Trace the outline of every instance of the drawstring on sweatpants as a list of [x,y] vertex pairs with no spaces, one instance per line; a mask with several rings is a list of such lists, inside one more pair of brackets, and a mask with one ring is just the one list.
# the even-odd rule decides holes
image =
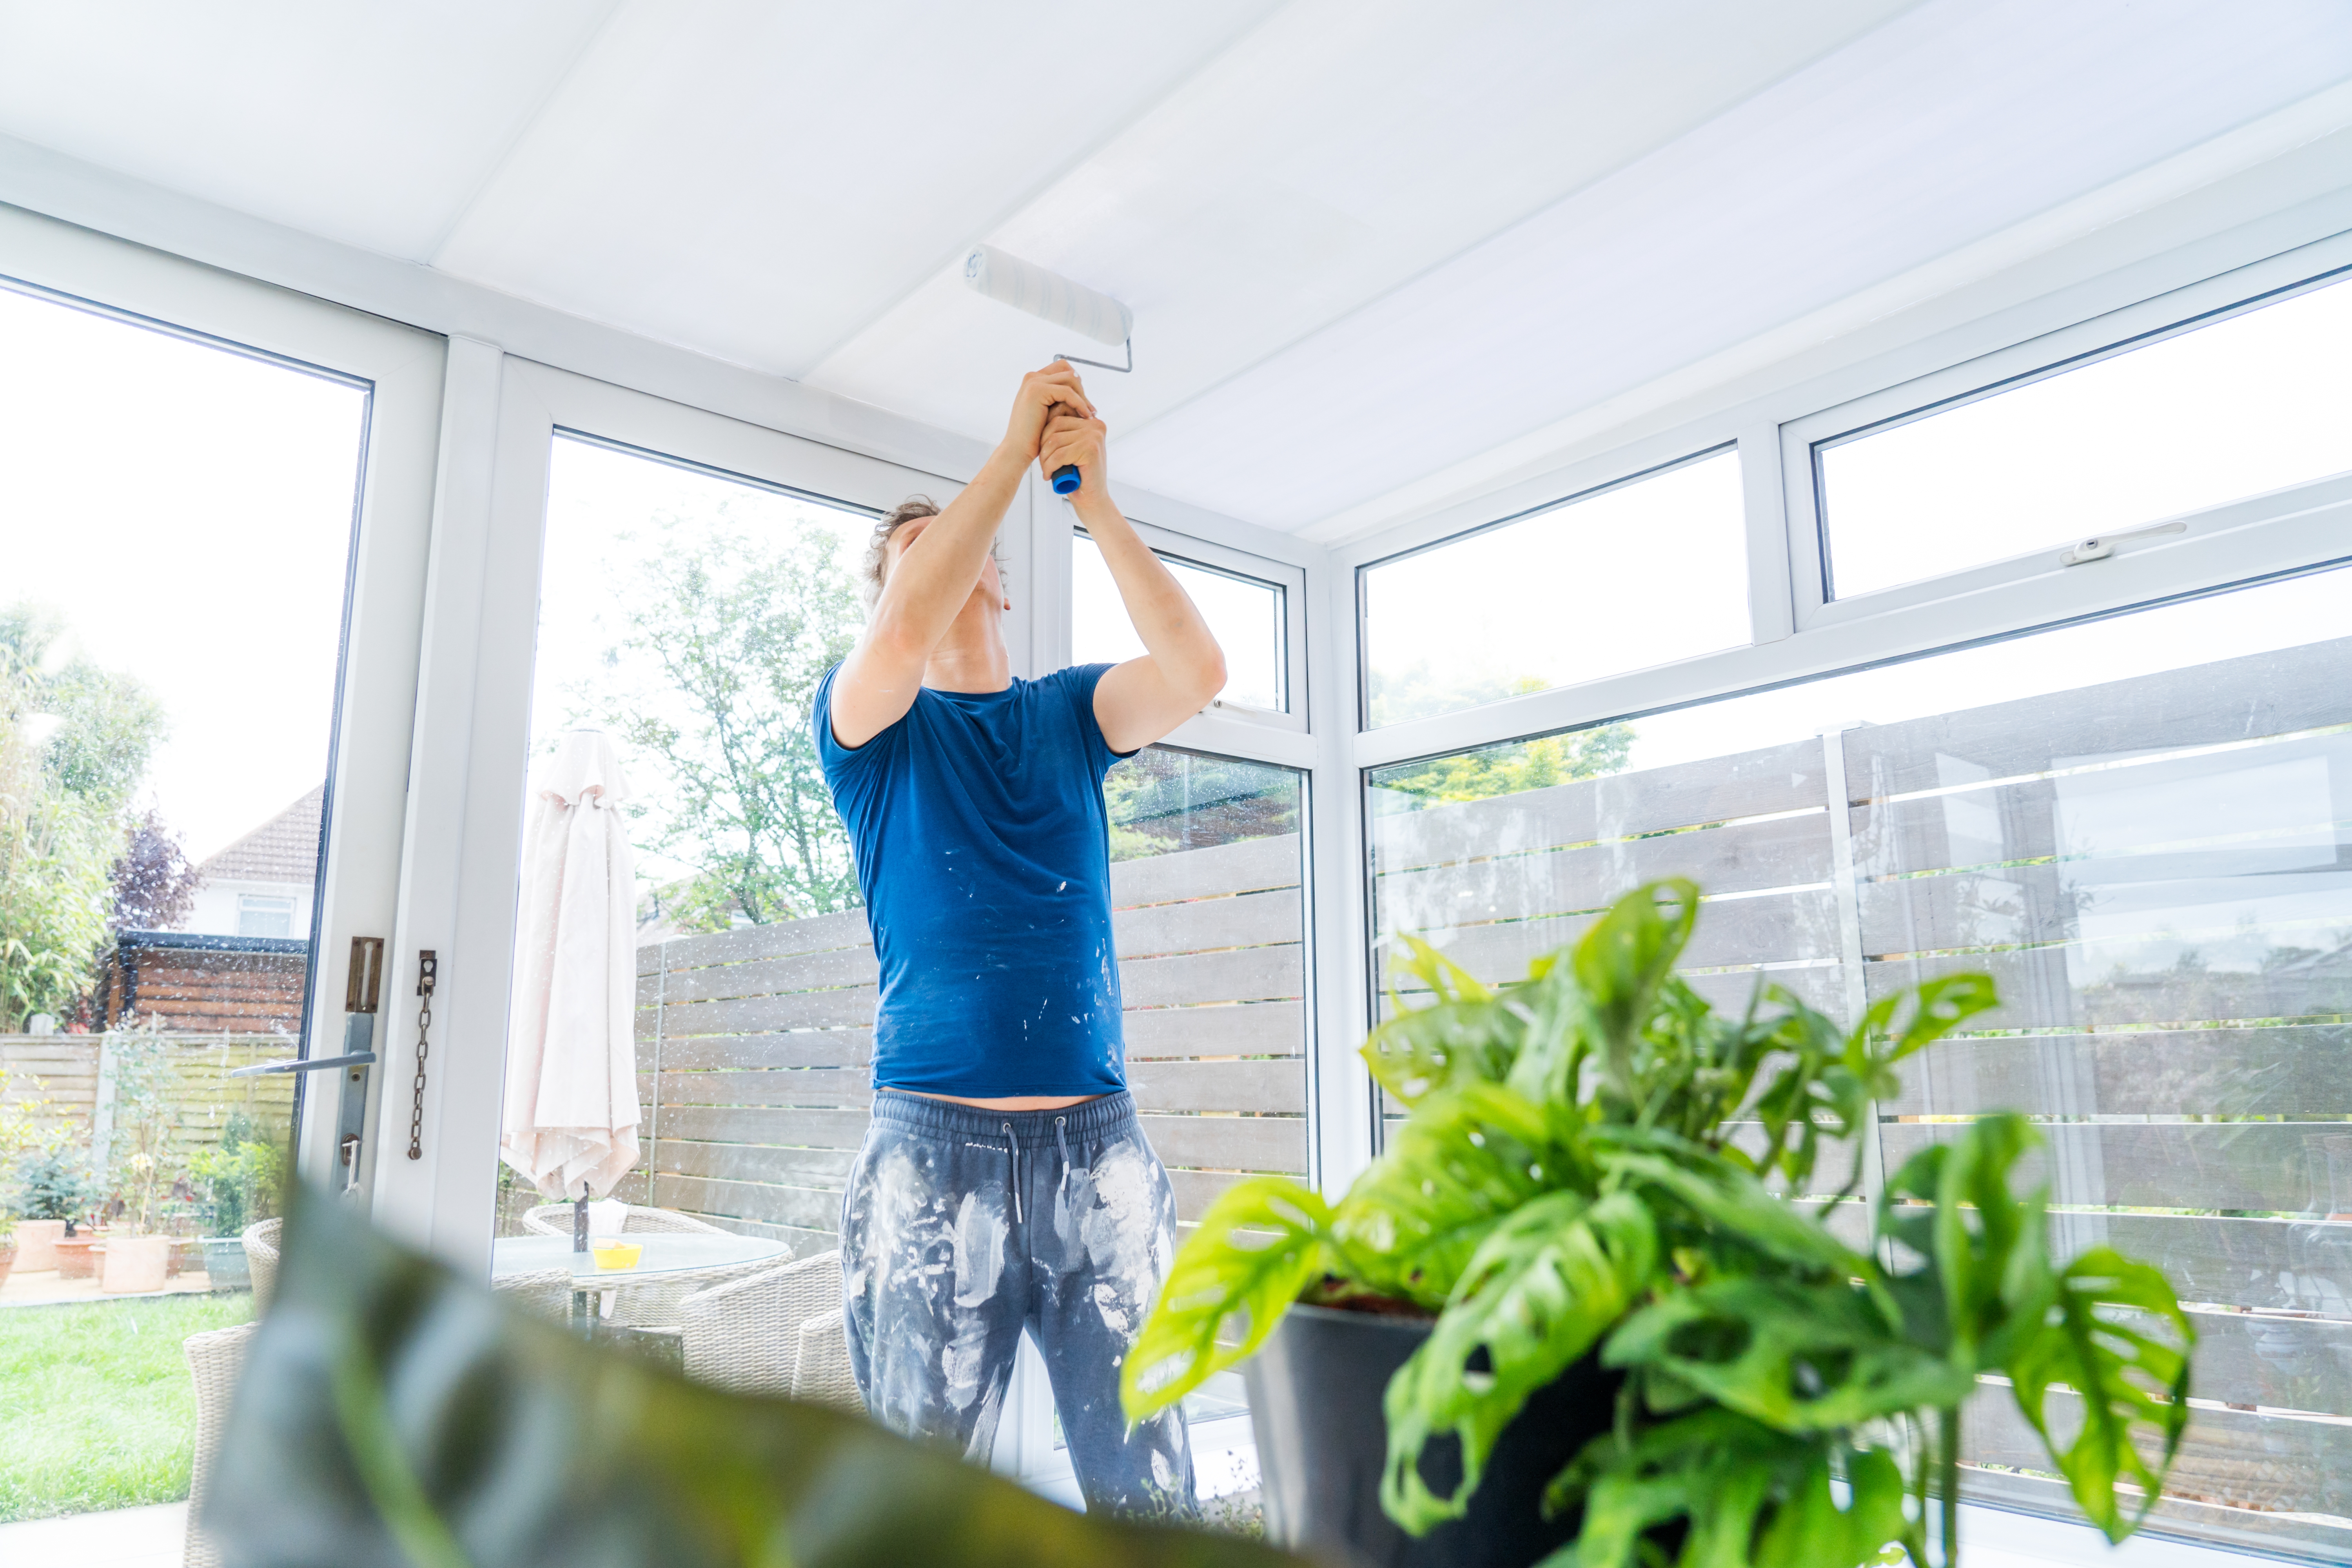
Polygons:
[[1055,1120],[1057,1144],[1061,1156],[1063,1167],[1061,1179],[1057,1186],[1057,1198],[1066,1192],[1074,1166],[1066,1135],[1066,1117],[1057,1115]]
[[1007,1140],[1010,1163],[1009,1188],[1016,1224],[1023,1221],[1018,1160],[1018,1144],[1011,1123],[1007,1121],[1002,1124],[1003,1131]]
[[1076,1168],[1066,1136],[1066,1117],[1055,1116],[1056,1141],[1062,1159],[1062,1172],[1056,1184],[1055,1225],[1057,1233],[1066,1237],[1071,1234],[1070,1184]]

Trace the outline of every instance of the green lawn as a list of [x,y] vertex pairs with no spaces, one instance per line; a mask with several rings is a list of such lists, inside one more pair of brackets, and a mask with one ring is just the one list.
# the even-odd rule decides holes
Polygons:
[[252,1315],[252,1297],[239,1293],[0,1310],[0,1522],[179,1500],[187,1496],[194,1423],[194,1387],[180,1346],[190,1334],[247,1321]]

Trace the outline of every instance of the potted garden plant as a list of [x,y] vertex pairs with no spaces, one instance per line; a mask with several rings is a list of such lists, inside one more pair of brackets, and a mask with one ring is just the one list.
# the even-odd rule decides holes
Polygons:
[[111,1178],[113,1208],[123,1223],[107,1240],[100,1289],[106,1293],[146,1293],[164,1289],[173,1244],[163,1225],[173,1184],[171,1146],[181,1118],[170,1037],[151,1031],[132,1030],[117,1033],[110,1043],[113,1079],[113,1121],[108,1167]]
[[4,1285],[14,1267],[18,1254],[18,1247],[16,1234],[16,1219],[5,1209],[0,1209],[0,1285]]
[[204,1233],[205,1268],[213,1289],[247,1289],[251,1281],[248,1261],[241,1237],[247,1225],[275,1215],[282,1166],[276,1143],[258,1134],[253,1122],[242,1112],[232,1112],[225,1121],[217,1145],[194,1152],[190,1160],[190,1174],[198,1187],[197,1215]]
[[[38,1148],[21,1156],[15,1166],[15,1188],[11,1206],[18,1217],[19,1265],[27,1272],[55,1268],[65,1278],[68,1261],[81,1265],[80,1277],[88,1277],[88,1240],[76,1231],[76,1221],[88,1213],[96,1197],[84,1161],[61,1147]],[[59,1249],[69,1238],[78,1245],[64,1251]]]
[[1572,947],[1537,961],[1524,983],[1491,990],[1423,944],[1409,966],[1430,992],[1373,1033],[1362,1054],[1411,1116],[1337,1205],[1283,1178],[1252,1178],[1221,1194],[1179,1255],[1123,1373],[1130,1416],[1162,1409],[1215,1372],[1264,1351],[1253,1390],[1272,1528],[1296,1544],[1338,1546],[1386,1563],[1546,1563],[1611,1568],[1670,1562],[1850,1568],[1898,1545],[1927,1568],[1931,1510],[1954,1563],[1960,1408],[1984,1373],[2002,1375],[2084,1510],[2115,1540],[2131,1533],[2157,1496],[2186,1426],[2190,1322],[2158,1271],[2102,1247],[2054,1264],[2047,1252],[2046,1189],[2018,1196],[2013,1168],[2039,1139],[2021,1117],[1986,1117],[1917,1155],[1887,1180],[1862,1245],[1841,1238],[1835,1204],[1800,1205],[1773,1192],[1811,1193],[1827,1155],[1860,1138],[1900,1062],[1996,1001],[1985,976],[1947,976],[1876,1002],[1850,1032],[1769,984],[1739,1016],[1721,1015],[1672,971],[1701,910],[1696,886],[1670,880],[1628,894]]

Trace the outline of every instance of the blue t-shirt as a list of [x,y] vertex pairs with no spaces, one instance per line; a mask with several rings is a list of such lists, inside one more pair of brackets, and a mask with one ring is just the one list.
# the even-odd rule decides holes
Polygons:
[[1107,1094],[1125,1087],[1120,990],[1110,920],[1108,822],[1101,781],[1117,761],[1093,716],[1094,689],[1108,664],[1072,667],[998,692],[961,693],[922,688],[908,714],[856,750],[839,744],[829,719],[836,666],[821,681],[812,712],[821,764],[851,843],[881,973],[871,1068],[876,1086],[970,1098]]

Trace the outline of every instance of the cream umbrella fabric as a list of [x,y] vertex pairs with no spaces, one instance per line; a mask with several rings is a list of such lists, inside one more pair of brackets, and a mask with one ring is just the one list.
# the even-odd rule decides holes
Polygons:
[[635,969],[633,863],[620,804],[629,794],[614,752],[601,731],[572,731],[536,771],[524,843],[518,943],[501,1134],[501,1157],[550,1197],[579,1199],[583,1181],[593,1196],[603,1197],[638,1160],[638,1119],[633,1032]]

